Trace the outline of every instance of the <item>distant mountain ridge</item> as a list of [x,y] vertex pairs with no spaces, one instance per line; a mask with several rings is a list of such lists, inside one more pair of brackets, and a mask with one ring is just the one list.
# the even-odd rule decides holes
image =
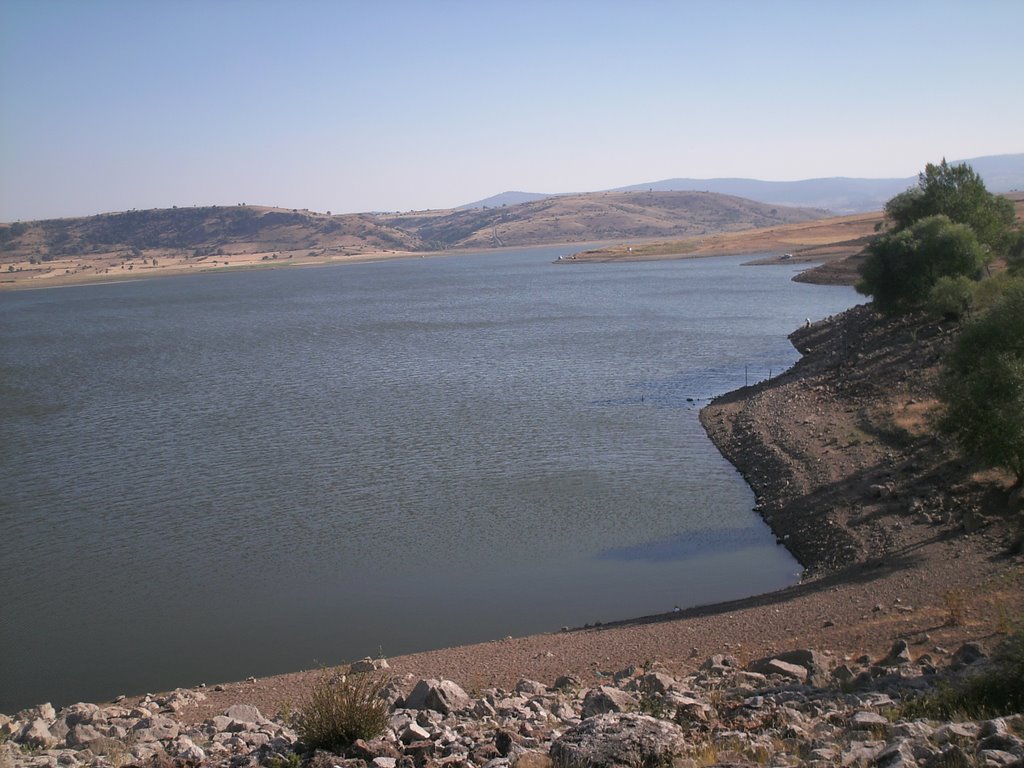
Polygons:
[[105,271],[141,259],[171,260],[186,266],[250,254],[263,254],[267,260],[323,257],[330,258],[385,251],[421,252],[463,248],[482,248],[666,237],[701,236],[815,220],[825,216],[821,210],[772,205],[706,192],[644,192],[607,192],[553,197],[494,208],[413,212],[402,214],[331,214],[255,206],[240,206],[138,210],[76,218],[0,224],[0,266],[7,272],[28,269],[47,270],[51,262],[60,262],[63,270],[82,269],[99,263]]
[[[888,199],[917,183],[917,176],[901,178],[859,178],[837,177],[809,179],[794,181],[768,181],[746,178],[676,178],[625,186],[606,191],[704,191],[745,198],[767,204],[817,208],[840,214],[867,212],[880,210]],[[968,163],[981,175],[990,191],[998,193],[1024,189],[1024,153],[986,156],[956,161]],[[461,206],[460,210],[508,205],[560,196],[568,193],[545,194],[522,192],[507,192]]]

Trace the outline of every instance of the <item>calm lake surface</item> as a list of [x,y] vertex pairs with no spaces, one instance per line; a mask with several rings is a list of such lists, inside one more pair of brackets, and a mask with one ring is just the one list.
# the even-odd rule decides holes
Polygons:
[[60,704],[335,664],[380,652],[388,655],[634,617],[769,591],[796,582],[800,568],[752,511],[753,493],[707,439],[696,417],[706,399],[750,382],[790,366],[798,356],[785,336],[808,317],[819,319],[858,303],[853,289],[792,283],[797,266],[741,267],[751,257],[627,264],[554,266],[565,247],[442,258],[201,276],[0,294],[0,712],[48,701]]

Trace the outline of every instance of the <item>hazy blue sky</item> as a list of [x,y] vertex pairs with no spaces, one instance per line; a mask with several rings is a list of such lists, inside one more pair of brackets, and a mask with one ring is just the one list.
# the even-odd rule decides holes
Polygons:
[[342,212],[450,207],[506,190],[586,191],[673,177],[741,176],[779,180],[826,176],[910,176],[931,161],[1024,151],[1024,0],[793,2],[506,1],[338,2],[246,0],[0,0],[0,221],[128,209],[244,202]]

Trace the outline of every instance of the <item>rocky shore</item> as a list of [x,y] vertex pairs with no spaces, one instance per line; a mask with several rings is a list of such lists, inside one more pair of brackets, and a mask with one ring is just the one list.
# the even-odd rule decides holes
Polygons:
[[[40,768],[139,765],[213,765],[241,768],[298,766],[303,761],[316,768],[508,768],[737,765],[810,766],[1007,766],[1024,764],[1024,714],[976,721],[937,722],[902,716],[899,705],[959,676],[985,673],[987,658],[978,645],[961,646],[946,669],[938,669],[927,654],[914,659],[906,642],[898,642],[883,659],[847,659],[803,649],[746,663],[724,653],[705,659],[694,673],[679,678],[659,664],[626,668],[590,687],[576,676],[562,676],[548,684],[522,677],[511,689],[492,688],[470,694],[453,681],[399,677],[384,688],[391,716],[382,736],[356,741],[339,754],[305,749],[287,717],[268,718],[252,705],[236,704],[200,722],[189,724],[188,712],[207,698],[202,690],[181,690],[129,704],[121,702],[106,706],[77,704],[56,712],[48,704],[20,713],[15,720],[1,719],[0,765]],[[367,666],[387,667],[385,660],[366,661]]]
[[347,768],[624,765],[1023,765],[1024,718],[931,721],[902,716],[902,704],[953,679],[979,671],[1024,610],[1024,570],[1020,556],[1007,554],[1019,529],[1020,495],[1008,494],[1007,477],[975,469],[928,427],[938,362],[956,330],[923,317],[885,319],[860,306],[838,318],[799,330],[791,337],[804,358],[785,375],[719,398],[700,414],[709,435],[752,485],[759,510],[781,540],[809,570],[804,582],[789,590],[721,605],[557,633],[416,654],[389,660],[391,723],[383,736],[340,755],[307,755],[284,714],[300,705],[318,671],[122,699],[110,705],[77,704],[60,710],[45,705],[0,719],[0,766],[155,765],[293,766],[304,760]]

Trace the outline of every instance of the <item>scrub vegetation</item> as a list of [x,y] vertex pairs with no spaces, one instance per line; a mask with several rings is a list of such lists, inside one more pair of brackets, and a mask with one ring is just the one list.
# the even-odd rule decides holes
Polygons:
[[918,186],[892,198],[885,207],[887,221],[883,232],[867,247],[867,256],[860,269],[859,291],[872,297],[877,310],[893,315],[922,310],[961,324],[959,336],[943,363],[939,393],[944,409],[937,423],[941,429],[956,438],[966,453],[987,465],[1011,471],[1016,488],[1024,484],[1024,280],[1024,234],[1015,219],[1013,203],[987,191],[981,177],[965,164],[949,165],[944,160],[938,165],[929,164],[919,177]]

